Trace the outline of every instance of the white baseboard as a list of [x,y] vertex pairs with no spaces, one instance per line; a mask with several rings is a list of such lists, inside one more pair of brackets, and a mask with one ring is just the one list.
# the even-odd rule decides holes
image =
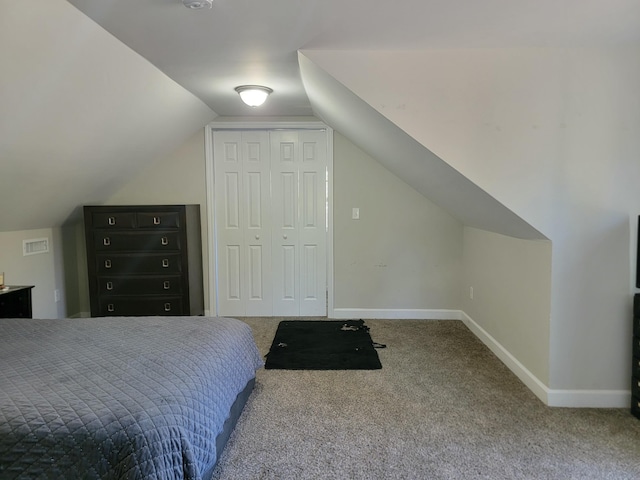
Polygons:
[[554,407],[593,408],[630,408],[631,400],[631,390],[568,390],[550,389],[548,392],[548,405]]
[[570,390],[550,389],[523,365],[508,351],[487,332],[467,315],[461,311],[462,321],[531,391],[544,403],[551,407],[596,408],[630,408],[631,394],[630,390]]
[[542,382],[525,367],[508,351],[487,332],[467,315],[463,311],[463,316],[462,320],[465,325],[524,383],[542,402],[548,405],[548,387]]
[[431,310],[425,309],[368,309],[346,308],[335,308],[329,318],[342,319],[413,319],[436,320],[462,320],[461,316],[462,312],[458,310],[444,310],[435,309]]

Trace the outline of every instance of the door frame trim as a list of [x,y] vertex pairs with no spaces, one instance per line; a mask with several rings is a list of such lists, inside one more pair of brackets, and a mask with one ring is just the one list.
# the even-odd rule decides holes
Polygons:
[[207,242],[208,262],[206,266],[208,273],[208,287],[209,315],[218,315],[217,286],[217,272],[215,214],[215,188],[213,142],[213,135],[215,131],[224,130],[326,130],[327,152],[328,190],[326,254],[327,304],[327,318],[334,318],[334,270],[333,245],[333,129],[324,123],[315,119],[294,121],[260,120],[243,119],[232,121],[212,121],[205,128],[205,171],[207,226]]

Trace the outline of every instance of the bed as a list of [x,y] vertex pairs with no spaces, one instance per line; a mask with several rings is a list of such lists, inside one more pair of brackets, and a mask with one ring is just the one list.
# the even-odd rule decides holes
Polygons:
[[237,319],[200,317],[125,317],[57,320],[0,319],[0,479],[42,478],[159,479],[208,479],[254,385],[256,372],[263,364],[249,326]]

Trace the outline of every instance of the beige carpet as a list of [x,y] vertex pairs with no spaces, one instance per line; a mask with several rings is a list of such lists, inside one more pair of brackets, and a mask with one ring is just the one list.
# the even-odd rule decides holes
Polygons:
[[[640,422],[625,409],[566,409],[545,407],[460,321],[367,320],[373,340],[388,346],[378,352],[384,369],[369,371],[301,371],[259,370],[255,389],[222,456],[214,474],[217,480],[288,479],[546,479],[640,479]],[[279,319],[245,318],[252,327],[260,352],[267,354]]]

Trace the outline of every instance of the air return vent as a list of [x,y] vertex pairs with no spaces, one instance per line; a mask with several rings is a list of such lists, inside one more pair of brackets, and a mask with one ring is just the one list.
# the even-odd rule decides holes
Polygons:
[[49,238],[39,238],[37,239],[31,239],[23,241],[23,256],[45,253],[49,252]]

